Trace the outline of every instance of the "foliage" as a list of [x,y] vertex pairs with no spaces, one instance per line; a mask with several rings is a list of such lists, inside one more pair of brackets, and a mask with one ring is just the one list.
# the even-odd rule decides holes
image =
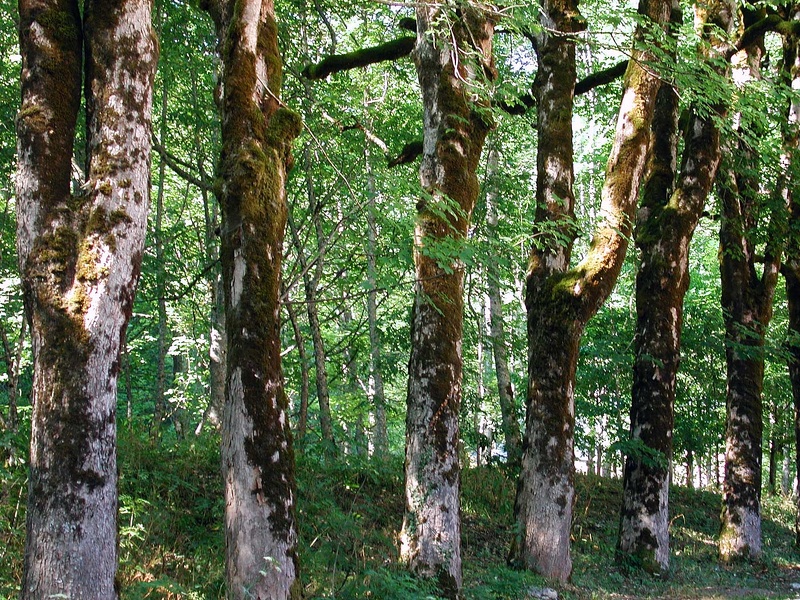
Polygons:
[[[219,453],[215,436],[154,447],[144,431],[123,434],[120,443],[120,579],[123,599],[215,599],[223,596],[222,536],[221,521],[223,508],[218,473]],[[658,598],[690,599],[705,594],[721,597],[761,597],[787,593],[800,557],[793,545],[793,505],[790,496],[764,497],[765,559],[758,565],[717,566],[715,538],[720,497],[715,493],[673,485],[671,492],[673,566],[670,578],[623,575],[614,555],[621,493],[621,480],[579,475],[573,529],[575,570],[572,584],[558,590],[565,599]],[[404,598],[410,600],[436,600],[431,590],[397,566],[396,536],[402,520],[402,463],[397,457],[385,463],[356,457],[335,461],[323,457],[301,456],[298,467],[302,576],[307,599]],[[533,575],[507,569],[505,561],[511,529],[516,474],[499,465],[463,471],[463,531],[466,599],[471,600],[510,600],[522,597],[524,590],[549,585]],[[14,598],[21,573],[26,478],[23,465],[0,471],[0,565],[0,598]]]

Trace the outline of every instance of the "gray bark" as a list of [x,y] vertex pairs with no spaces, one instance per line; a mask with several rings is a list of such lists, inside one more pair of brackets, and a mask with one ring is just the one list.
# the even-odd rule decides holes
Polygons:
[[[158,48],[151,30],[151,4],[148,0],[87,1],[82,18],[76,0],[23,0],[20,4],[20,41],[22,60],[22,105],[18,115],[17,248],[34,355],[33,405],[26,545],[21,598],[34,599],[58,597],[116,599],[117,536],[116,391],[122,341],[130,314],[143,251],[149,201],[152,87]],[[83,50],[85,55],[87,178],[78,195],[71,194],[72,149],[81,95]]]
[[[763,260],[763,273],[757,275],[755,242],[749,234],[756,229],[757,202],[759,183],[752,173],[752,165],[757,164],[758,154],[742,139],[736,149],[731,148],[717,181],[722,208],[720,231],[720,267],[722,287],[722,303],[726,332],[726,356],[727,368],[725,469],[719,546],[720,558],[724,561],[739,559],[758,559],[761,555],[761,503],[763,415],[762,396],[764,368],[763,348],[766,329],[772,317],[772,305],[785,236],[776,225],[783,218],[775,208]],[[747,81],[757,76],[762,51],[758,43],[736,55],[733,66],[739,73],[738,81]],[[774,195],[788,203],[788,183],[783,175],[776,184]]]
[[476,171],[488,125],[480,109],[488,106],[485,98],[476,97],[469,84],[493,72],[491,46],[494,25],[480,9],[470,4],[463,5],[461,19],[451,19],[453,44],[444,44],[429,30],[448,8],[425,2],[417,6],[418,35],[415,58],[424,106],[424,138],[419,180],[428,194],[418,202],[414,257],[416,270],[415,298],[412,315],[406,426],[405,493],[406,507],[401,535],[401,556],[414,574],[437,580],[440,596],[460,598],[462,586],[460,524],[459,412],[461,403],[463,302],[463,266],[456,257],[434,258],[428,249],[464,239],[478,192]]
[[[715,177],[720,155],[719,131],[715,123],[725,108],[717,106],[717,115],[704,118],[692,115],[687,132],[679,179],[673,194],[677,149],[678,97],[670,84],[664,83],[659,91],[653,125],[652,146],[641,206],[637,216],[636,241],[641,253],[636,292],[637,322],[631,414],[631,440],[639,440],[659,454],[663,462],[648,460],[641,456],[628,456],[625,461],[623,501],[617,549],[636,565],[653,572],[666,572],[669,567],[669,525],[668,500],[672,454],[675,390],[679,361],[684,297],[689,284],[689,246]],[[720,40],[708,40],[711,54],[703,59],[718,58]],[[693,456],[690,452],[687,457],[687,485],[691,485]],[[708,15],[700,15],[696,22],[701,22]],[[718,67],[724,76],[726,67]],[[673,6],[673,16],[679,7]]]
[[294,452],[280,357],[280,298],[282,253],[287,212],[285,183],[291,158],[291,143],[303,127],[299,116],[282,105],[279,99],[282,64],[278,44],[278,29],[272,0],[219,0],[204,4],[215,23],[222,66],[221,91],[218,100],[223,123],[218,195],[222,209],[221,250],[228,341],[226,399],[222,429],[222,467],[225,491],[225,520],[227,597],[232,600],[297,600],[303,591],[298,577],[297,536],[295,504]]
[[377,316],[377,239],[376,204],[377,192],[374,175],[369,158],[369,152],[365,149],[366,155],[365,160],[368,180],[367,229],[367,243],[366,247],[367,267],[367,278],[369,289],[367,299],[367,309],[370,349],[370,375],[369,390],[374,411],[374,431],[373,438],[375,455],[381,458],[386,458],[389,449],[387,425],[386,403],[381,365],[381,342]]

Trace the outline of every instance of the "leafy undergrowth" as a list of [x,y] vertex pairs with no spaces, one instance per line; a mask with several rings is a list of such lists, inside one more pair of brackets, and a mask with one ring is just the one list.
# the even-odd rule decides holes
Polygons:
[[[791,583],[800,582],[800,558],[794,546],[792,499],[764,496],[764,560],[756,565],[719,566],[714,543],[720,501],[719,494],[678,488],[672,489],[672,572],[667,579],[640,574],[626,575],[613,555],[622,485],[616,480],[578,476],[573,533],[574,576],[571,584],[558,587],[560,599],[718,599],[799,598],[800,592],[792,592]],[[221,489],[217,443],[210,438],[154,448],[140,436],[124,434],[120,442],[120,581],[123,599],[215,599],[224,597],[224,581]],[[403,519],[402,460],[396,457],[384,464],[354,456],[335,461],[304,453],[298,460],[300,549],[306,598],[435,600],[433,590],[406,574],[397,563],[397,535]],[[548,585],[536,576],[506,568],[505,561],[511,530],[516,475],[499,466],[465,470],[463,477],[462,525],[465,592],[467,600],[524,599],[526,589]],[[21,573],[24,530],[25,468],[17,467],[0,471],[0,598],[16,598]]]

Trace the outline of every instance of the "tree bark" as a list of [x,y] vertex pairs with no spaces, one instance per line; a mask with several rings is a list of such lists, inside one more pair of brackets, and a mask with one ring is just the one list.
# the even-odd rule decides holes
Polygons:
[[[157,343],[156,387],[154,401],[154,413],[150,428],[150,437],[152,441],[157,443],[160,437],[161,428],[166,414],[166,357],[168,349],[168,333],[166,295],[166,271],[164,263],[164,247],[163,232],[166,162],[162,159],[159,163],[156,201],[155,225],[153,235],[154,239],[156,263],[156,287],[157,321],[158,326]],[[160,140],[161,144],[166,144],[168,97],[168,84],[166,79],[162,82],[160,116]],[[163,15],[159,15],[159,30],[162,30]]]
[[300,364],[301,378],[300,401],[296,439],[301,442],[304,440],[307,432],[309,393],[310,381],[307,355],[305,347],[305,340],[300,329],[296,312],[291,301],[283,303],[289,318],[293,333],[298,350],[298,357]]
[[419,178],[426,195],[419,200],[414,245],[416,280],[411,326],[411,351],[407,399],[405,478],[406,505],[401,538],[401,557],[416,575],[437,580],[440,594],[448,598],[460,598],[462,582],[460,532],[459,416],[462,378],[463,266],[453,248],[463,243],[478,192],[477,165],[490,124],[486,119],[487,99],[477,95],[476,84],[493,75],[492,50],[493,23],[480,8],[471,4],[460,5],[458,19],[449,14],[451,28],[445,44],[430,28],[455,7],[424,2],[417,6],[418,36],[414,56],[423,98],[424,118],[424,148]]
[[[724,114],[724,107],[717,107],[716,115],[703,118],[693,112],[687,131],[679,179],[673,194],[677,149],[678,97],[671,85],[665,82],[659,90],[652,130],[651,151],[641,205],[637,217],[635,240],[641,254],[636,291],[637,320],[631,413],[631,438],[656,451],[661,460],[633,454],[625,458],[624,489],[617,549],[635,565],[652,572],[666,573],[669,567],[669,526],[668,499],[670,479],[676,378],[679,364],[684,299],[689,283],[689,245],[715,178],[720,156],[720,138],[716,120]],[[708,55],[700,58],[710,61],[720,56],[719,41],[706,37]],[[687,458],[687,484],[691,485],[692,457],[690,453]],[[703,12],[696,21],[703,27],[708,15]],[[729,29],[733,23],[718,21]],[[673,16],[680,8],[673,5]],[[724,75],[726,67],[717,67]]]
[[[19,5],[22,66],[22,105],[18,115],[17,246],[26,308],[30,323],[34,361],[33,405],[26,547],[21,597],[34,599],[56,597],[116,599],[117,534],[116,391],[122,341],[130,315],[143,252],[149,196],[152,89],[158,48],[151,30],[151,3],[146,0],[86,1],[83,16],[75,0],[22,0]],[[76,194],[71,193],[71,160],[80,101],[84,57],[85,65],[87,180]]]
[[4,325],[0,323],[0,337],[2,341],[7,380],[8,399],[9,403],[7,421],[2,425],[10,431],[16,432],[18,427],[18,415],[19,381],[22,364],[22,357],[25,339],[27,335],[27,321],[23,316],[18,335],[14,342],[9,340],[7,331]]
[[227,598],[234,599],[286,600],[302,597],[298,571],[294,460],[287,396],[284,392],[280,352],[280,288],[283,239],[287,215],[285,183],[291,159],[291,143],[302,127],[299,116],[283,106],[279,99],[282,66],[278,43],[278,32],[272,0],[223,0],[204,4],[216,25],[222,68],[219,106],[222,120],[222,149],[219,165],[218,197],[222,208],[221,249],[228,343],[226,397],[222,431],[222,465],[226,498],[225,517]]
[[[526,424],[521,471],[515,507],[518,535],[512,547],[511,560],[553,579],[567,581],[571,573],[570,534],[574,493],[574,383],[580,340],[586,324],[609,295],[622,267],[648,148],[650,126],[659,79],[641,65],[656,59],[636,44],[626,74],[614,142],[608,162],[602,196],[601,219],[586,257],[573,270],[568,270],[574,236],[574,214],[572,136],[572,105],[575,82],[575,48],[570,36],[548,34],[550,30],[569,33],[585,27],[574,2],[542,2],[542,16],[546,27],[537,36],[538,69],[534,92],[538,98],[537,221],[549,235],[542,235],[531,252],[526,281],[529,380],[526,401]],[[639,11],[661,28],[668,22],[670,10],[668,1],[642,1]]]
[[[719,544],[720,558],[724,561],[739,559],[758,559],[761,554],[761,519],[760,515],[763,420],[762,396],[764,367],[763,349],[765,332],[772,315],[772,305],[785,236],[776,225],[782,218],[778,209],[773,209],[770,240],[764,252],[762,275],[758,275],[756,269],[755,241],[749,233],[756,229],[757,199],[760,184],[751,173],[759,157],[743,138],[718,177],[718,184],[722,210],[720,233],[720,267],[722,286],[722,305],[725,323],[726,359],[727,366],[725,474],[723,484],[723,503]],[[733,66],[740,72],[737,80],[744,81],[757,77],[762,48],[759,43],[736,55]],[[789,188],[784,173],[776,183],[774,193],[778,199],[788,200]],[[784,152],[792,152],[785,145]],[[737,159],[744,162],[735,165]]]
[[372,170],[368,148],[365,145],[365,163],[367,171],[368,184],[367,225],[367,243],[366,247],[367,269],[367,280],[369,287],[367,299],[367,311],[370,347],[370,374],[369,391],[374,411],[374,431],[373,438],[375,455],[385,459],[388,455],[389,449],[385,395],[381,364],[381,342],[377,314],[377,239],[378,231],[376,218],[377,210],[376,202],[377,194],[374,174]]
[[[789,235],[784,266],[782,270],[785,280],[788,309],[789,349],[788,371],[791,384],[794,409],[795,467],[796,473],[800,473],[800,200],[793,192],[793,186],[789,186]],[[787,84],[793,88],[800,83],[800,36],[790,35],[783,38],[783,66],[788,80]],[[800,140],[798,129],[800,122],[800,101],[794,95],[788,111],[787,127],[783,142],[791,148],[795,148]],[[800,484],[796,489],[795,545],[800,547]],[[797,161],[796,152],[789,154],[788,167],[796,168]],[[793,6],[791,15],[796,19],[800,13],[800,6]]]
[[[521,458],[521,435],[509,369],[499,281],[499,275],[496,263],[490,259],[487,265],[487,284],[489,300],[490,324],[490,334],[495,367],[504,438],[504,444],[508,463],[518,465]],[[491,179],[497,175],[498,169],[499,153],[496,148],[491,148],[488,155],[488,189],[486,194],[488,235],[490,240],[495,240],[498,223],[497,200],[498,193],[496,184]]]
[[[319,409],[319,420],[322,439],[326,453],[335,454],[337,449],[333,428],[333,420],[330,405],[330,397],[326,366],[327,361],[325,346],[320,323],[316,296],[324,258],[324,239],[316,222],[315,225],[319,254],[316,259],[315,274],[312,275],[298,231],[290,216],[289,226],[293,242],[296,248],[299,262],[301,267],[305,294],[306,311],[313,344],[315,371],[315,384]],[[307,185],[309,192],[309,210],[313,215],[316,211],[316,202],[312,182],[307,178]],[[310,166],[310,161],[306,157],[306,165]],[[319,216],[312,217],[318,221]]]

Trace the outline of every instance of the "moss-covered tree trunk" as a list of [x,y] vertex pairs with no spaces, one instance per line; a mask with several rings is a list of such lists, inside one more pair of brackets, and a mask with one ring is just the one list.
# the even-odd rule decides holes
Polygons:
[[[795,456],[795,467],[800,466],[800,201],[791,185],[786,189],[789,193],[789,213],[788,234],[785,259],[782,269],[785,280],[788,305],[789,352],[788,369],[792,390],[794,410]],[[800,100],[794,95],[788,109],[787,127],[784,134],[784,145],[793,151],[788,153],[784,164],[794,173],[797,166],[797,148],[800,143]],[[800,36],[786,35],[783,39],[783,67],[787,85],[794,89],[800,86]],[[800,547],[800,496],[795,489],[797,500],[795,522],[795,545]],[[788,16],[796,20],[800,19],[800,5],[793,5]]]
[[292,141],[300,131],[300,117],[283,107],[279,99],[282,68],[274,6],[271,0],[225,0],[206,4],[217,28],[222,66],[219,100],[222,123],[222,152],[220,157],[218,195],[222,209],[221,250],[228,341],[226,399],[222,430],[222,463],[225,491],[226,582],[228,599],[282,600],[301,597],[296,546],[294,456],[280,360],[280,279],[282,250],[287,213],[285,187]]
[[[622,554],[634,559],[632,563],[654,572],[666,572],[669,566],[669,527],[668,500],[671,466],[676,376],[679,364],[684,296],[689,284],[689,245],[715,178],[720,156],[720,138],[715,116],[691,116],[686,132],[680,175],[673,193],[677,150],[678,97],[671,85],[665,82],[659,91],[652,129],[651,150],[636,227],[635,240],[641,254],[636,291],[637,319],[631,413],[631,439],[657,452],[660,459],[633,453],[625,458],[624,489],[617,549]],[[720,40],[705,33],[703,60],[718,60]],[[711,14],[717,24],[729,30],[732,24],[729,14],[719,9],[724,5],[718,2],[707,7],[723,15]],[[696,22],[704,29],[712,11],[699,13]],[[687,460],[687,479],[691,481],[691,458],[690,454]],[[673,5],[673,16],[679,7]]]
[[[513,561],[557,580],[566,581],[571,574],[570,533],[574,495],[574,383],[580,340],[586,324],[611,292],[622,265],[632,227],[633,216],[648,149],[650,125],[659,79],[640,65],[654,57],[636,46],[626,72],[621,106],[602,194],[601,217],[586,258],[568,271],[572,244],[559,242],[559,238],[574,239],[572,128],[571,123],[575,76],[575,45],[569,36],[549,34],[553,30],[569,33],[584,27],[575,3],[544,1],[541,7],[545,26],[536,42],[539,64],[534,90],[538,101],[538,131],[537,222],[558,233],[542,240],[532,249],[526,280],[527,327],[529,340],[526,421],[522,464],[515,509],[518,530],[511,555]],[[669,2],[642,0],[639,11],[659,27],[669,22]]]
[[[764,369],[763,347],[766,330],[772,316],[772,305],[785,236],[780,224],[788,191],[785,176],[779,179],[773,194],[771,225],[763,257],[757,257],[755,235],[758,214],[764,207],[760,197],[759,183],[752,169],[759,157],[748,143],[743,129],[751,126],[742,118],[742,134],[737,148],[724,159],[717,179],[722,210],[720,232],[720,264],[727,364],[725,475],[723,485],[723,503],[719,544],[720,558],[724,561],[739,559],[758,559],[761,554],[761,519],[760,514],[763,419],[762,396]],[[758,76],[758,68],[763,50],[762,44],[754,44],[734,57],[734,67],[739,73],[734,80],[746,82]],[[757,263],[762,261],[762,269],[757,269]]]
[[[420,178],[425,194],[419,201],[415,237],[416,288],[411,327],[412,340],[407,399],[405,477],[405,512],[401,540],[401,557],[418,576],[437,579],[441,594],[449,598],[459,597],[462,583],[460,535],[460,470],[458,453],[462,374],[463,265],[458,258],[458,246],[463,243],[478,192],[476,170],[489,124],[485,98],[478,87],[493,73],[492,46],[493,24],[479,7],[468,4],[438,4],[423,2],[416,7],[418,36],[415,57],[424,106],[424,139]],[[441,31],[442,23],[450,23],[450,31]]]
[[[26,308],[31,324],[34,367],[32,428],[26,548],[21,597],[34,599],[58,597],[116,599],[117,532],[116,391],[122,341],[130,314],[141,262],[149,201],[152,87],[158,48],[151,30],[151,3],[147,0],[88,0],[83,8],[83,21],[77,0],[23,0],[19,4],[22,65],[22,103],[18,117],[17,244]],[[85,63],[87,178],[79,190],[71,190],[71,160]]]

